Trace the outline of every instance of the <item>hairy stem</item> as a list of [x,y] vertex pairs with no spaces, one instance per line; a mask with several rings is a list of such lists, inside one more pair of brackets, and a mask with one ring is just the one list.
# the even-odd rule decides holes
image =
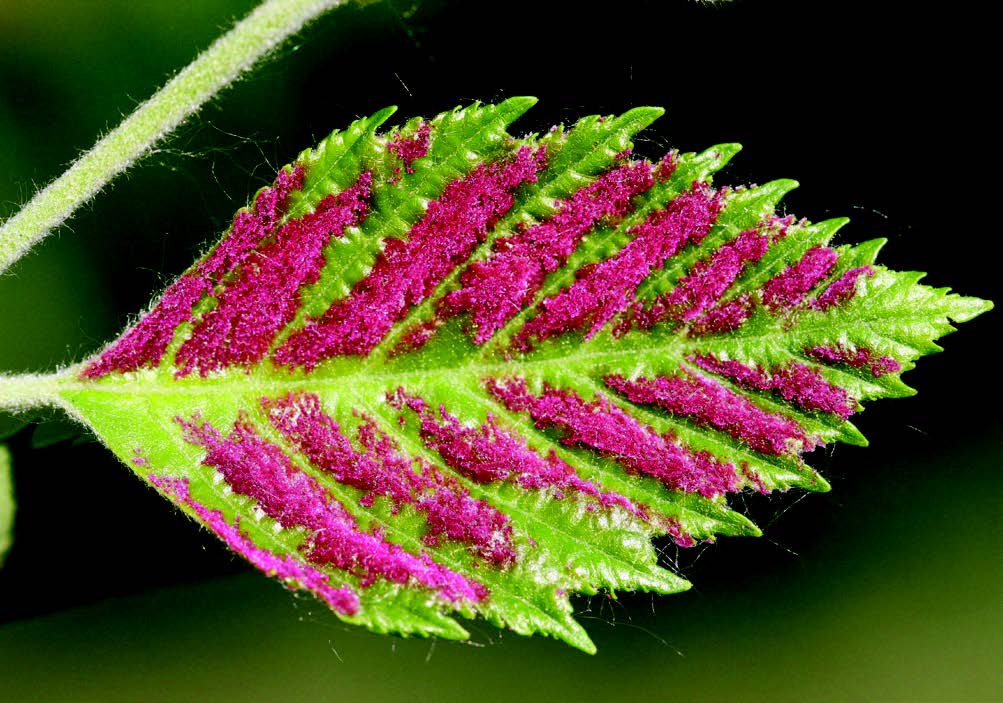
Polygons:
[[262,57],[325,11],[346,3],[348,0],[266,0],[248,16],[215,42],[152,97],[141,105],[117,127],[71,165],[66,172],[42,190],[20,211],[0,226],[0,274],[99,191],[109,181],[151,150],[154,144],[173,130],[218,92],[236,80]]
[[64,407],[65,403],[59,394],[59,390],[65,376],[61,373],[51,374],[0,375],[0,411],[16,412],[44,406],[57,407]]

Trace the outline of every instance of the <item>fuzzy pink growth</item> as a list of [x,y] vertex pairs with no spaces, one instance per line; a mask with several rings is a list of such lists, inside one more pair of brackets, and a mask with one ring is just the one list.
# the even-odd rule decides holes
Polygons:
[[590,326],[585,338],[591,338],[608,320],[629,307],[639,285],[654,269],[663,267],[666,261],[689,243],[699,244],[709,231],[722,207],[721,198],[705,184],[696,184],[689,192],[674,199],[667,208],[657,210],[642,223],[629,231],[634,237],[617,255],[605,261],[583,267],[578,274],[578,280],[567,289],[541,303],[542,312],[527,324],[519,335],[520,339],[536,338],[541,340],[577,328]]
[[739,488],[740,482],[733,464],[719,462],[707,452],[692,452],[678,445],[672,435],[661,435],[620,409],[605,397],[599,395],[595,402],[587,402],[572,391],[564,391],[545,386],[543,395],[538,397],[530,394],[523,379],[510,379],[504,383],[490,378],[487,383],[487,390],[513,411],[527,411],[540,427],[558,427],[566,433],[561,443],[591,447],[614,458],[630,472],[648,475],[656,478],[669,488],[713,497]]
[[474,428],[464,426],[441,405],[439,411],[442,420],[438,421],[426,402],[399,389],[387,399],[397,408],[407,407],[419,415],[421,426],[420,433],[426,445],[440,453],[447,465],[478,483],[513,482],[528,490],[554,489],[556,498],[564,498],[564,492],[574,492],[593,498],[602,507],[618,506],[643,519],[648,520],[648,514],[644,507],[615,492],[604,492],[595,483],[580,478],[572,467],[561,459],[552,450],[545,458],[539,455],[518,438],[498,426],[494,416],[488,415],[487,422]]
[[765,306],[773,313],[792,308],[800,303],[811,290],[830,273],[838,258],[838,253],[829,247],[815,246],[808,250],[798,263],[789,266],[781,273],[766,283],[762,290],[762,299]]
[[660,523],[668,536],[670,536],[675,544],[680,547],[689,548],[696,546],[697,542],[690,534],[686,533],[680,521],[674,518],[666,518]]
[[875,355],[872,350],[864,347],[853,348],[843,345],[835,346],[817,346],[806,349],[805,353],[817,360],[827,363],[838,363],[845,364],[858,369],[867,367],[874,377],[879,377],[902,370],[901,364],[895,358],[885,355]]
[[416,474],[413,459],[399,453],[397,445],[371,421],[363,422],[358,431],[358,438],[365,451],[356,451],[337,423],[321,409],[320,398],[314,394],[299,392],[274,400],[262,398],[261,403],[273,425],[316,466],[328,472],[340,482],[367,492],[359,503],[372,507],[375,495],[385,496],[393,502],[395,514],[402,505],[410,504],[426,515],[429,530],[425,542],[434,546],[442,537],[472,546],[475,552],[492,563],[501,566],[513,563],[516,557],[511,541],[512,527],[507,517],[485,502],[472,498],[465,489],[430,466],[424,464]]
[[423,219],[412,228],[407,239],[389,239],[368,276],[358,283],[347,297],[334,303],[323,315],[292,336],[275,353],[275,360],[282,365],[312,367],[332,355],[366,355],[381,341],[409,307],[421,303],[453,269],[467,258],[494,225],[514,204],[513,193],[520,184],[536,181],[538,171],[545,166],[545,151],[521,147],[513,160],[476,168],[471,174],[449,184],[439,199],[431,203]]
[[662,299],[671,317],[686,322],[693,320],[714,304],[735,281],[748,263],[758,262],[766,252],[771,241],[770,237],[755,230],[741,232],[737,237],[714,252],[708,260],[695,263],[690,272],[680,280],[677,288]]
[[641,378],[629,381],[620,376],[612,376],[605,379],[606,384],[633,402],[656,405],[674,414],[690,418],[699,424],[721,430],[758,451],[777,456],[813,449],[818,443],[809,439],[799,425],[791,419],[763,410],[743,396],[730,390],[719,383],[684,371],[683,375],[674,377]]
[[219,510],[211,510],[191,498],[188,480],[150,475],[149,480],[168,495],[192,509],[205,525],[222,539],[230,549],[246,558],[250,563],[267,575],[274,576],[284,581],[293,581],[314,593],[338,613],[354,617],[359,611],[360,605],[359,598],[353,590],[346,586],[336,588],[331,586],[326,575],[289,555],[279,556],[254,544],[239,528],[239,519],[237,525],[230,525]]
[[284,170],[279,173],[273,186],[260,190],[252,207],[241,211],[236,216],[229,232],[207,257],[169,286],[153,309],[145,315],[98,358],[87,365],[80,375],[84,378],[98,378],[113,372],[129,372],[159,364],[179,325],[190,319],[193,306],[225,275],[241,263],[260,241],[271,234],[287,206],[289,195],[302,187],[304,179],[303,167],[299,165],[290,170]]
[[470,311],[475,328],[474,343],[482,344],[532,300],[547,275],[564,265],[586,234],[604,218],[622,216],[631,210],[631,198],[650,188],[654,181],[650,164],[645,161],[625,164],[608,172],[561,203],[556,213],[549,220],[494,243],[492,254],[486,261],[472,263],[460,276],[461,288],[448,294],[443,301],[442,312],[448,316]]
[[754,311],[754,306],[751,296],[744,294],[732,300],[718,304],[705,311],[698,317],[692,321],[688,334],[694,337],[729,333],[742,326]]
[[415,324],[403,333],[391,351],[389,356],[394,357],[413,352],[420,349],[433,337],[444,321],[438,317]]
[[278,230],[272,241],[249,254],[241,265],[239,278],[226,286],[219,296],[217,306],[205,315],[177,353],[178,376],[184,376],[196,369],[202,375],[235,364],[249,366],[258,362],[266,355],[273,339],[294,317],[300,304],[300,288],[317,280],[325,262],[324,251],[331,238],[342,236],[346,227],[355,226],[367,215],[372,179],[371,172],[364,172],[354,185],[337,195],[328,195],[311,213],[300,219],[289,221]]
[[407,137],[402,133],[398,133],[387,145],[387,150],[397,156],[403,162],[406,173],[413,174],[414,170],[412,165],[414,161],[427,155],[430,145],[431,123],[422,121],[413,137]]
[[449,601],[481,601],[487,596],[487,589],[436,563],[426,554],[414,555],[387,541],[377,532],[371,534],[361,531],[354,518],[308,474],[296,468],[281,448],[262,439],[246,418],[240,417],[236,422],[231,433],[225,438],[208,423],[199,424],[175,418],[183,428],[186,441],[204,447],[207,453],[201,464],[217,469],[234,492],[251,497],[262,511],[287,528],[302,528],[306,529],[305,555],[311,562],[344,570],[360,578],[364,587],[381,578],[404,585],[414,583],[432,589]]
[[733,360],[720,360],[712,355],[696,355],[689,359],[703,369],[731,379],[746,388],[764,391],[773,391],[805,410],[827,412],[846,419],[856,411],[856,402],[844,389],[826,381],[818,371],[800,363],[792,362],[774,368],[768,372],[759,367],[754,368]]
[[849,269],[843,276],[828,286],[814,301],[813,305],[816,309],[824,311],[834,306],[840,305],[850,301],[856,294],[858,279],[862,276],[873,277],[875,271],[870,265]]

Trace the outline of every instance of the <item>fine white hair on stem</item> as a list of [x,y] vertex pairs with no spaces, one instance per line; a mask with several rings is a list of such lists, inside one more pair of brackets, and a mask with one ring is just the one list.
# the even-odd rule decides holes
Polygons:
[[5,271],[35,244],[68,219],[76,209],[89,200],[117,175],[151,151],[154,145],[177,127],[209,100],[251,68],[263,57],[324,12],[346,3],[349,0],[265,0],[193,61],[72,164],[64,173],[40,191],[17,213],[0,226],[0,274]]

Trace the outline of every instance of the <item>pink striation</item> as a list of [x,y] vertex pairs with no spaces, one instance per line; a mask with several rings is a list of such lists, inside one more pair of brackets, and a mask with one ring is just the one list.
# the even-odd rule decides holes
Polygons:
[[557,212],[548,220],[495,242],[491,256],[484,261],[472,263],[460,276],[461,288],[448,294],[443,301],[442,313],[448,316],[470,311],[475,330],[474,343],[482,344],[532,300],[547,275],[565,264],[584,236],[605,218],[622,216],[630,211],[632,198],[650,188],[654,181],[650,164],[646,162],[628,162],[606,173],[559,204]]
[[466,427],[443,407],[439,407],[440,422],[424,400],[399,389],[387,399],[393,406],[401,409],[407,407],[419,416],[421,437],[429,447],[440,453],[447,465],[467,477],[479,483],[511,482],[530,490],[553,489],[556,498],[561,499],[567,491],[591,497],[602,507],[618,506],[646,521],[649,517],[645,508],[614,492],[604,492],[593,482],[581,479],[572,467],[561,459],[552,451],[545,457],[539,455],[517,437],[499,427],[494,417],[489,414],[485,423],[476,427]]
[[355,226],[367,215],[373,174],[365,171],[354,185],[337,195],[329,195],[320,202],[314,211],[300,219],[289,221],[275,232],[273,239],[245,257],[236,280],[229,282],[218,296],[218,304],[202,318],[177,354],[178,376],[184,376],[197,369],[201,375],[233,365],[249,366],[260,361],[267,353],[273,339],[293,319],[300,304],[300,288],[316,281],[325,262],[324,250],[331,238],[342,236],[346,227]]
[[666,208],[655,211],[641,224],[628,230],[633,238],[620,252],[605,261],[583,267],[578,273],[577,279],[569,288],[542,302],[540,314],[525,326],[519,336],[519,340],[542,339],[577,328],[590,327],[585,337],[590,338],[607,322],[630,305],[641,282],[655,269],[661,268],[688,243],[699,244],[709,231],[721,209],[721,198],[705,184],[696,184],[690,191],[674,199]]
[[754,368],[733,360],[720,360],[712,355],[697,355],[690,358],[693,363],[707,371],[729,378],[745,388],[763,391],[773,391],[805,410],[827,412],[846,419],[856,411],[856,402],[844,389],[825,380],[819,371],[797,362],[791,362],[774,368],[768,372],[759,367]]
[[838,258],[837,252],[829,247],[816,246],[808,250],[798,262],[789,266],[785,270],[765,284],[762,289],[762,302],[774,314],[794,307],[799,304],[810,291],[831,272]]
[[392,358],[398,356],[414,352],[420,349],[433,337],[444,321],[440,317],[435,317],[430,320],[414,324],[403,333],[389,354]]
[[879,377],[900,371],[902,367],[899,361],[888,355],[875,355],[872,350],[862,347],[854,349],[843,345],[835,346],[817,346],[805,349],[805,353],[819,361],[832,364],[837,363],[845,364],[858,369],[867,367],[874,377]]
[[507,517],[485,502],[472,498],[464,488],[429,465],[420,466],[420,473],[415,471],[415,461],[400,453],[395,443],[370,420],[362,424],[358,431],[358,439],[365,451],[356,451],[337,423],[321,409],[320,399],[316,394],[297,392],[275,400],[262,398],[261,403],[273,425],[315,466],[329,473],[338,481],[367,492],[359,502],[366,507],[372,506],[375,496],[385,496],[393,502],[395,513],[404,504],[413,505],[426,516],[429,530],[425,542],[433,546],[443,537],[472,546],[478,555],[499,566],[514,563],[516,556],[511,542],[512,528]]
[[614,458],[630,472],[652,476],[671,489],[699,493],[708,498],[739,489],[740,481],[733,464],[719,462],[707,452],[693,452],[678,445],[672,435],[660,435],[650,427],[643,424],[599,394],[594,402],[587,402],[572,391],[565,391],[546,386],[542,395],[538,397],[529,392],[523,379],[513,378],[506,381],[487,379],[487,390],[511,411],[527,411],[540,427],[557,427],[565,432],[562,444],[588,446]]
[[237,213],[230,230],[209,255],[168,287],[154,308],[145,315],[98,358],[86,366],[80,375],[84,378],[98,378],[113,372],[129,372],[159,364],[179,325],[190,319],[193,306],[219,282],[223,276],[233,270],[249,255],[260,241],[271,234],[285,210],[290,193],[303,187],[304,173],[301,164],[292,169],[284,170],[279,173],[273,186],[262,189],[257,195],[254,205]]
[[236,526],[229,524],[219,510],[211,510],[191,498],[188,480],[150,475],[149,480],[158,488],[176,500],[188,506],[210,530],[223,539],[230,549],[246,558],[250,563],[263,572],[287,582],[292,581],[309,590],[325,602],[337,613],[348,616],[357,615],[360,607],[359,598],[352,589],[346,586],[336,588],[331,586],[327,576],[290,555],[280,556],[259,547],[239,530],[239,521]]
[[850,301],[856,294],[858,280],[862,276],[873,277],[875,271],[870,265],[849,269],[844,275],[828,286],[813,302],[813,307],[819,310],[824,311],[834,306],[840,305]]
[[733,240],[717,249],[708,259],[695,263],[689,273],[680,279],[678,286],[659,301],[665,305],[668,316],[684,322],[692,321],[718,301],[739,276],[747,264],[758,262],[766,252],[772,239],[756,230],[749,230],[741,233]]
[[723,303],[719,303],[705,311],[698,317],[691,322],[688,332],[689,336],[695,337],[729,333],[741,327],[752,314],[754,310],[754,306],[751,296],[744,294],[734,299]]
[[427,155],[429,148],[432,125],[427,122],[421,121],[413,137],[408,137],[403,133],[398,133],[387,145],[387,151],[394,154],[403,162],[406,173],[413,174],[414,170],[412,165],[414,161]]
[[743,396],[714,381],[684,371],[682,375],[673,377],[641,378],[629,381],[620,376],[607,377],[605,383],[632,402],[657,406],[677,415],[689,418],[698,424],[722,431],[762,453],[779,456],[813,449],[818,443],[808,438],[798,423],[781,415],[765,411]]
[[406,239],[390,238],[369,274],[357,284],[347,297],[335,302],[320,318],[310,321],[306,327],[293,335],[275,353],[276,362],[292,367],[301,366],[310,368],[333,355],[366,355],[377,345],[411,306],[421,303],[454,268],[468,258],[494,225],[514,204],[513,192],[523,183],[536,181],[538,171],[545,166],[545,151],[522,147],[511,160],[477,168],[470,174],[449,184],[439,199],[430,203],[424,217],[413,227]]
[[487,589],[436,563],[426,554],[414,555],[385,540],[379,532],[367,533],[361,530],[353,517],[315,479],[296,467],[281,448],[262,439],[253,426],[242,416],[236,422],[231,433],[225,438],[210,424],[176,420],[183,428],[186,441],[204,447],[207,453],[201,464],[217,469],[234,492],[252,498],[263,512],[287,528],[304,528],[307,536],[302,548],[307,559],[318,565],[342,569],[360,578],[364,587],[382,578],[403,585],[418,585],[431,589],[449,601],[482,601],[487,595]]

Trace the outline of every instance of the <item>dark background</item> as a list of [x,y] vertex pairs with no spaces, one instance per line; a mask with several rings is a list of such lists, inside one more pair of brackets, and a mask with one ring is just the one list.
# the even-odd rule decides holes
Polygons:
[[[812,700],[992,701],[1003,692],[1003,481],[995,329],[1000,313],[992,310],[943,341],[946,353],[922,360],[906,377],[918,397],[872,404],[856,423],[872,441],[868,449],[837,446],[810,458],[834,485],[831,494],[737,498],[766,532],[762,539],[733,539],[665,555],[696,587],[685,595],[580,599],[577,605],[600,651],[593,659],[550,640],[520,638],[474,623],[474,645],[393,639],[346,627],[309,598],[296,599],[240,562],[140,483],[102,447],[83,438],[33,450],[29,428],[11,439],[19,504],[15,545],[0,576],[0,698],[8,700],[453,700],[541,700],[797,701]],[[282,165],[332,130],[388,104],[428,116],[462,103],[536,94],[541,102],[513,127],[516,134],[649,103],[668,112],[636,142],[647,157],[734,140],[745,146],[717,183],[761,182],[791,176],[803,185],[784,200],[787,211],[815,220],[850,215],[840,241],[889,238],[880,261],[895,269],[930,271],[927,283],[999,301],[998,114],[989,104],[998,87],[995,25],[975,4],[901,5],[879,12],[880,2],[700,3],[629,0],[600,4],[514,0],[506,3],[389,0],[333,12],[226,93],[0,279],[0,370],[41,372],[85,357],[111,338],[226,225],[234,211]],[[0,2],[0,219],[7,215],[254,4],[245,0]]]

